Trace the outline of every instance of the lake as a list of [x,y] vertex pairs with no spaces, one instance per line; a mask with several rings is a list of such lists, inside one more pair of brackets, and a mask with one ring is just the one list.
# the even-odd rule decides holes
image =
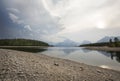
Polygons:
[[45,51],[37,53],[40,54],[44,54],[49,56],[56,57],[60,58],[67,59],[78,62],[88,64],[88,65],[99,66],[99,67],[111,69],[118,70],[120,71],[120,52],[109,52],[101,51],[89,50],[78,47],[48,47]]
[[[38,54],[43,54],[54,57],[60,58],[67,59],[78,62],[88,64],[88,65],[99,66],[99,67],[111,69],[118,70],[120,71],[120,52],[108,52],[102,51],[90,50],[79,47],[47,47],[43,48],[39,47],[3,47],[6,49],[10,49],[22,51],[28,52],[32,52]],[[3,48],[2,46],[1,48]]]

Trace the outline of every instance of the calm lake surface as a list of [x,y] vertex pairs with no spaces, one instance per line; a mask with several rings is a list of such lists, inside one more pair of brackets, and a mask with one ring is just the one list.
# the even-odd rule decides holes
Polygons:
[[40,54],[44,54],[49,56],[56,57],[60,58],[67,59],[78,62],[83,63],[90,65],[97,66],[104,68],[114,69],[115,70],[119,70],[120,72],[120,52],[111,52],[99,51],[89,50],[78,47],[48,47],[45,51],[37,53]]
[[[90,65],[97,66],[104,68],[114,69],[115,70],[119,70],[120,72],[120,52],[111,52],[99,51],[84,49],[80,47],[43,47],[45,48],[37,47],[4,47],[5,50],[6,49],[10,49],[22,51],[28,52],[32,52],[38,54],[44,54],[49,56],[56,57],[60,58],[67,59],[78,62],[83,63]],[[1,47],[2,48],[3,50],[3,47]]]

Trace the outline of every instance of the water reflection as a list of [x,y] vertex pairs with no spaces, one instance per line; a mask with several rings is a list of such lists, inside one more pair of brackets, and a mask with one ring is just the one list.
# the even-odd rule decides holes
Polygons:
[[115,58],[116,61],[120,63],[120,52],[112,51],[97,51],[99,52],[105,56],[110,57],[113,61]]
[[55,52],[53,53],[58,52],[60,52],[58,53],[62,52],[66,55],[68,55],[76,51],[77,51],[81,50],[77,48],[75,49],[72,47],[48,47],[46,51],[52,53],[50,52]]
[[109,68],[110,70],[110,68],[115,70],[119,70],[120,72],[120,52],[110,52],[112,51],[108,52],[102,51],[91,50],[85,49],[78,47],[50,47],[46,48],[34,47],[5,47],[7,48],[3,48],[5,49],[20,50],[18,51],[32,52],[38,54],[44,54],[46,55],[60,58],[67,59],[75,61],[82,63],[88,64],[89,65],[98,66],[104,68]]
[[81,48],[84,53],[88,53],[92,51],[87,49]]
[[[60,58],[67,59],[75,61],[82,63],[84,63],[89,65],[98,66],[104,68],[108,68],[108,67],[115,70],[119,70],[120,72],[120,52],[107,52],[103,51],[89,50],[78,47],[50,47],[45,51],[41,53],[49,56],[56,57]],[[42,52],[38,53],[38,54],[42,54],[40,53]]]
[[65,54],[69,54],[74,52],[80,49],[62,49],[62,50]]
[[117,60],[120,64],[120,52],[107,52],[111,54],[111,59],[113,59],[111,60],[116,59],[116,62]]

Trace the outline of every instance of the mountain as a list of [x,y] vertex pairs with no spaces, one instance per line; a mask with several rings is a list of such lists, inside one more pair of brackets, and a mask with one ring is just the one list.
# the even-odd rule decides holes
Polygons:
[[105,36],[105,37],[97,41],[97,43],[104,42],[109,42],[110,39],[114,40],[115,37],[118,37],[116,38],[120,39],[120,36],[109,36]]
[[79,43],[73,41],[69,39],[67,39],[62,42],[60,42],[54,45],[54,46],[61,47],[70,47],[75,46],[79,46]]
[[86,44],[90,44],[92,42],[85,40],[81,43],[81,45]]

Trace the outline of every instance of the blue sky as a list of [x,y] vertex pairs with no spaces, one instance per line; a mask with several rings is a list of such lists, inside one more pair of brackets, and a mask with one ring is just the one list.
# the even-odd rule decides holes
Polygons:
[[93,41],[94,42],[100,39],[105,36],[119,36],[120,34],[120,0],[34,0],[0,0],[0,39],[5,38],[23,38],[41,40],[47,42],[51,42],[55,43],[64,41],[66,39],[70,39],[76,42],[81,42],[85,40]]

